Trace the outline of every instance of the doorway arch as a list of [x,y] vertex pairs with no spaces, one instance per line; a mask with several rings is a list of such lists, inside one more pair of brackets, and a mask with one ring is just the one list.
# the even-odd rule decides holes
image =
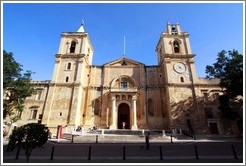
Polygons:
[[[118,107],[118,129],[130,129],[130,110],[129,105],[125,103],[121,103]],[[125,127],[123,127],[123,123],[125,122]]]

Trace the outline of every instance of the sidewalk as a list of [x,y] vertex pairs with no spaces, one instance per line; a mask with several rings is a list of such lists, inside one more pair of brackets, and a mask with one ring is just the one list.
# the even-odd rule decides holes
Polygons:
[[[63,143],[113,143],[145,143],[145,137],[140,135],[125,135],[101,134],[86,134],[82,135],[78,135],[74,136],[73,141],[72,138],[54,139],[53,139],[48,140],[52,142]],[[199,134],[201,135],[196,135],[196,138],[194,139],[190,137],[179,135],[176,137],[167,136],[155,135],[150,135],[149,140],[150,142],[155,143],[171,143],[169,142],[177,143],[198,142],[242,142],[243,140],[236,139],[232,136],[222,135],[211,135]]]

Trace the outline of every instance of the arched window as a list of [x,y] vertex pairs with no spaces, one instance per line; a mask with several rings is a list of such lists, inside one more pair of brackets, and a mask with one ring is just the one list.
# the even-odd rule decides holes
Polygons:
[[70,70],[71,69],[71,65],[70,61],[67,65],[67,70]]
[[184,82],[184,78],[182,77],[180,77],[180,82]]
[[180,46],[178,41],[174,41],[173,44],[174,51],[175,53],[179,53],[180,51]]
[[148,99],[148,114],[151,116],[155,115],[154,114],[153,104],[153,100],[152,99]]
[[74,53],[75,51],[76,45],[76,41],[72,41],[71,44],[70,49],[70,53]]

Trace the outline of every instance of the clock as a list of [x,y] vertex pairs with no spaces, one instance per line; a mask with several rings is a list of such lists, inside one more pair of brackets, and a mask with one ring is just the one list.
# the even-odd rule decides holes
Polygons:
[[176,63],[174,65],[174,70],[179,73],[181,73],[185,72],[186,68],[185,64],[184,64],[180,62]]

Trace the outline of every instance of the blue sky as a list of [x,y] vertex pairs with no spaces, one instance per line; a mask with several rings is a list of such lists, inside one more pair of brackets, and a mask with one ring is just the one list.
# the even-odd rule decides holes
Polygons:
[[77,4],[63,3],[3,3],[3,44],[3,48],[8,52],[13,52],[15,60],[23,65],[24,70],[30,70],[36,73],[31,77],[35,80],[51,80],[54,68],[55,54],[58,52],[61,32],[75,32],[79,28],[82,18],[85,23],[84,27],[86,32],[88,32],[94,49],[93,65],[101,65],[121,57],[123,53],[123,42],[124,34],[126,37],[126,56],[132,59],[148,65],[157,65],[157,57],[155,49],[161,33],[166,30],[166,22],[179,23],[182,30],[189,33],[192,52],[196,54],[195,61],[198,77],[205,77],[205,67],[214,63],[216,60],[217,53],[224,49],[229,50],[235,49],[243,54],[243,7],[242,3],[160,3],[156,4],[150,3],[145,4],[141,3],[115,3],[87,4],[81,3]]

